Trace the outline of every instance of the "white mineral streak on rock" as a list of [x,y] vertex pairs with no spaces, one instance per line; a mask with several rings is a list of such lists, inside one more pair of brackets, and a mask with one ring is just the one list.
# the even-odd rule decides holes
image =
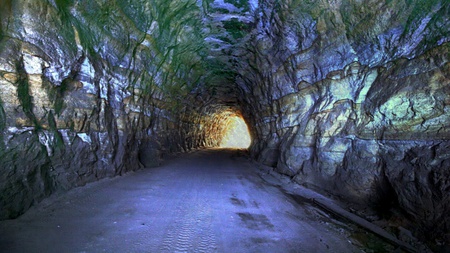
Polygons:
[[42,74],[43,62],[43,60],[39,57],[25,53],[23,55],[23,60],[25,71],[29,74]]
[[53,135],[43,131],[38,132],[39,142],[46,147],[47,152],[48,156],[52,156],[53,154],[53,150],[52,145],[54,138],[54,136]]
[[7,129],[10,134],[20,134],[25,132],[34,130],[34,127],[26,127],[22,128],[12,127],[8,127],[8,129]]
[[256,10],[259,6],[259,1],[257,0],[249,0],[250,7],[252,11]]
[[6,62],[6,59],[4,59],[0,58],[0,71],[11,72],[15,72],[15,68],[10,63]]
[[226,3],[222,0],[215,0],[213,4],[212,5],[213,8],[220,8],[228,10],[230,12],[239,12],[240,10],[233,5],[234,4]]
[[5,130],[7,130],[7,134],[5,134],[4,143],[7,147],[9,141],[14,137],[14,136],[19,135],[25,132],[30,132],[35,129],[33,128],[35,127],[27,127],[21,128],[13,127],[9,127]]
[[95,75],[95,70],[87,57],[86,57],[81,66],[80,72],[81,80],[81,81],[83,85],[83,89],[88,93],[95,94],[97,93],[97,89],[93,82]]
[[92,144],[92,140],[91,140],[90,136],[85,133],[77,133],[77,136],[84,142],[90,144]]
[[215,22],[220,21],[218,22],[233,20],[231,19],[236,19],[241,22],[250,22],[254,20],[250,17],[252,16],[247,16],[236,14],[211,14],[211,16]]
[[155,21],[153,21],[150,27],[147,32],[147,34],[151,35],[152,34],[159,29],[159,26],[157,22]]
[[55,66],[50,66],[46,71],[46,76],[56,84],[60,84],[61,80],[61,76],[59,72],[57,67]]
[[70,131],[72,130],[66,129],[61,129],[57,131],[61,134],[61,135],[63,139],[65,144],[69,146],[73,144],[72,143],[74,135],[70,136],[71,133],[74,133]]
[[100,98],[107,100],[108,98],[108,93],[107,95],[108,89],[108,83],[104,78],[102,79],[101,79],[99,83],[100,85]]

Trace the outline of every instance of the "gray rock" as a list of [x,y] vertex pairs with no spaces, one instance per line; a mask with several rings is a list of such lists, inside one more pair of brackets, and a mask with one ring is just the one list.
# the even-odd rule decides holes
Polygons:
[[248,124],[253,140],[250,150],[252,157],[301,183],[339,195],[348,201],[371,206],[386,213],[392,207],[400,208],[417,228],[410,231],[426,239],[442,241],[448,240],[450,183],[449,179],[450,101],[450,5],[444,0],[420,1],[326,1],[167,1],[116,1],[112,4],[97,1],[4,1],[0,7],[0,167],[0,219],[16,217],[50,194],[106,177],[119,175],[139,168],[139,162],[148,167],[159,164],[162,153],[186,151],[201,147],[219,146],[228,116],[243,116]]

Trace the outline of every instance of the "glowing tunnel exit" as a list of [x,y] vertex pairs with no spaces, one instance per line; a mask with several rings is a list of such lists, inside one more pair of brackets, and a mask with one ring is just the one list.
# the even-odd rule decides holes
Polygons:
[[248,148],[251,143],[251,138],[249,132],[248,127],[242,117],[238,116],[231,116],[225,120],[225,124],[224,133],[222,140],[219,147],[226,148]]

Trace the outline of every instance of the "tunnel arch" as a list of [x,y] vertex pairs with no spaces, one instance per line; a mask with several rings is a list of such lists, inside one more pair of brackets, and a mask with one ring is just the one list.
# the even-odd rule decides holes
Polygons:
[[233,106],[227,105],[216,104],[204,109],[204,113],[201,115],[197,115],[202,118],[197,121],[201,123],[198,126],[203,137],[204,135],[204,147],[221,148],[225,148],[246,149],[250,147],[252,140],[249,127],[238,106],[232,105]]

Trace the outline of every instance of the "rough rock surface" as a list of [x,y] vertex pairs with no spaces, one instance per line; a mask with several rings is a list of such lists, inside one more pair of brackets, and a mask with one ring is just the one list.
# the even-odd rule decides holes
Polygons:
[[29,206],[55,191],[67,189],[102,177],[118,175],[139,168],[139,161],[146,166],[158,165],[163,153],[187,150],[204,146],[218,146],[224,131],[223,118],[242,115],[248,123],[253,140],[250,150],[252,157],[303,184],[327,191],[354,203],[371,206],[384,214],[392,207],[399,208],[411,222],[407,228],[429,239],[450,243],[450,182],[449,178],[450,146],[450,4],[444,0],[323,0],[311,1],[289,0],[225,0],[149,1],[145,0],[111,1],[5,0],[0,6],[0,193],[0,218],[13,218],[24,212]]
[[449,242],[450,178],[449,170],[450,120],[450,24],[449,20],[450,6],[447,1],[353,1],[349,0],[329,1],[268,1],[261,1],[254,20],[254,28],[234,50],[244,55],[238,63],[239,76],[238,81],[242,96],[244,112],[255,138],[251,151],[256,159],[291,177],[299,183],[325,190],[354,203],[368,204],[384,213],[394,206],[401,208],[415,223],[410,228],[424,235]]
[[[137,169],[141,166],[154,166],[160,164],[163,153],[183,151],[206,146],[217,146],[220,141],[222,115],[239,113],[234,105],[226,104],[235,100],[231,93],[227,101],[216,101],[223,91],[215,89],[224,80],[209,65],[218,66],[215,59],[207,59],[211,45],[207,44],[206,36],[202,31],[204,15],[202,5],[194,1],[56,1],[6,0],[0,4],[0,163],[0,219],[16,217],[53,192],[66,190],[105,177],[115,176]],[[215,95],[209,95],[214,87]]]

